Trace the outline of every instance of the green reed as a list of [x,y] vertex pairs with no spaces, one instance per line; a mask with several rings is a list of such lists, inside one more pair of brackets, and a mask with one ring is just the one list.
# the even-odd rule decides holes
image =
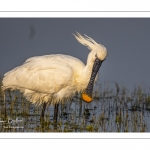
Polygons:
[[[72,100],[64,104],[60,104],[59,109],[58,115],[58,119],[57,123],[53,121],[54,110],[52,106],[47,107],[45,113],[45,117],[43,122],[40,121],[40,117],[42,106],[36,107],[25,99],[22,94],[18,91],[11,91],[9,90],[5,92],[6,98],[6,107],[7,115],[5,119],[4,112],[4,99],[2,90],[0,88],[0,132],[149,132],[150,130],[149,120],[150,114],[150,95],[143,90],[140,86],[135,88],[131,93],[124,87],[120,88],[117,83],[114,84],[116,88],[110,89],[101,85],[97,86],[95,90],[93,95],[94,99],[92,103],[85,103],[81,98],[81,94],[76,94]],[[57,125],[57,129],[53,127]]]

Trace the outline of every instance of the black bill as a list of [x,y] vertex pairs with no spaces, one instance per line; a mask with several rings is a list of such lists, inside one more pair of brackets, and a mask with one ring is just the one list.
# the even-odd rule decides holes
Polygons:
[[93,87],[95,79],[96,76],[103,61],[99,60],[101,59],[96,58],[94,63],[91,76],[90,80],[86,89],[82,94],[82,99],[86,102],[91,102],[92,101],[92,97]]

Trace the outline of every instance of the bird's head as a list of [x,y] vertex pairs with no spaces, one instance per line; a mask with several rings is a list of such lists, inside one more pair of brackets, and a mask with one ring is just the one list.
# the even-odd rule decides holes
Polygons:
[[93,65],[91,76],[88,84],[86,89],[85,90],[82,94],[82,97],[85,102],[91,102],[93,98],[92,97],[93,87],[95,78],[103,61],[104,61],[107,55],[107,50],[103,45],[99,44],[96,42],[91,38],[86,35],[84,37],[82,36],[77,32],[77,35],[74,35],[77,40],[82,44],[88,47],[89,51],[90,49],[91,51],[89,54],[89,58]]
[[107,55],[107,50],[103,45],[99,44],[98,43],[95,49],[95,50],[90,51],[93,52],[95,54],[95,58],[97,58],[101,60],[102,61],[104,61]]

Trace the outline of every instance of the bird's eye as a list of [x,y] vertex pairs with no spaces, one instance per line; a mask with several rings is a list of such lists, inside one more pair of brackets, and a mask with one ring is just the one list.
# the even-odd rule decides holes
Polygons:
[[94,56],[97,57],[97,54]]

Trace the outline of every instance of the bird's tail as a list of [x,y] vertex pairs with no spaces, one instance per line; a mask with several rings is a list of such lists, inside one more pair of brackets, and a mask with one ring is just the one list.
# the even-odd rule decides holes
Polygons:
[[2,81],[2,90],[4,91],[8,89],[15,90],[16,89],[15,84],[16,84],[16,80],[17,70],[19,67],[18,67],[14,68],[14,69],[10,71],[5,74],[4,73],[4,77]]

